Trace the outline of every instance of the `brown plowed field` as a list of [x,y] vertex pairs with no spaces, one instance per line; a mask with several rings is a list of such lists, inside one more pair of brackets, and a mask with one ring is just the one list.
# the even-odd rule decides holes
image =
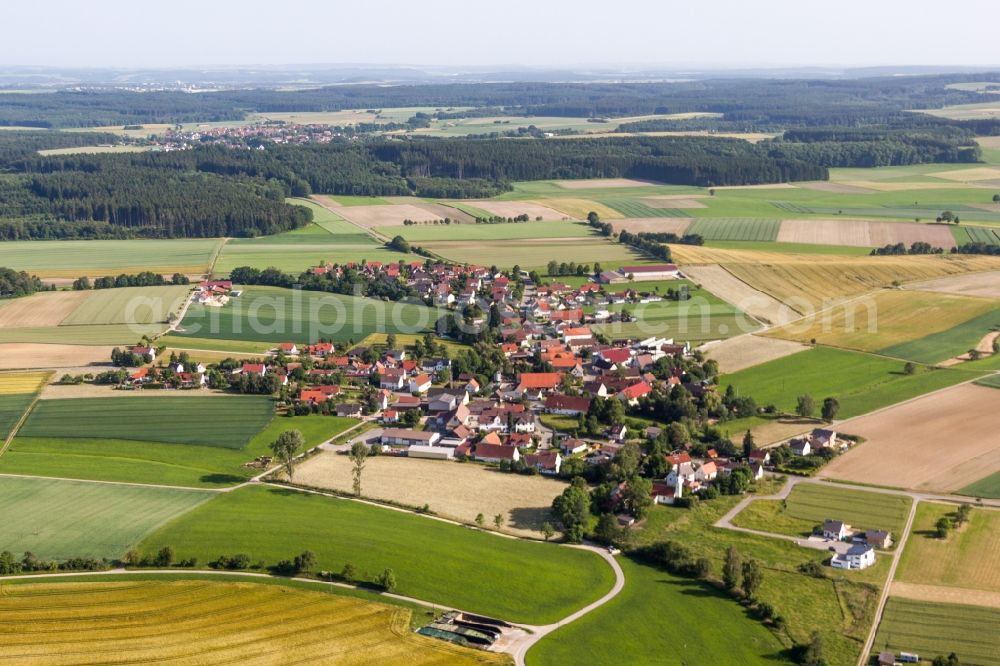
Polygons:
[[692,221],[692,218],[665,218],[632,218],[616,219],[612,223],[616,231],[626,230],[632,233],[647,232],[683,234]]
[[783,220],[776,241],[782,242],[861,247],[880,247],[891,244],[902,243],[908,247],[915,242],[926,242],[933,246],[949,249],[955,246],[955,240],[948,226],[911,223],[898,223],[862,220],[819,220],[810,219],[806,220]]
[[866,442],[832,461],[820,472],[818,476],[856,482],[946,493],[957,490],[1000,470],[1000,447],[997,442],[997,434],[1000,430],[1000,392],[993,388],[964,384],[839,424],[838,431],[864,437]]
[[64,292],[49,292],[37,293],[27,297],[9,300],[0,304],[0,328],[16,328],[57,326],[79,306],[93,292],[85,291],[68,291]]

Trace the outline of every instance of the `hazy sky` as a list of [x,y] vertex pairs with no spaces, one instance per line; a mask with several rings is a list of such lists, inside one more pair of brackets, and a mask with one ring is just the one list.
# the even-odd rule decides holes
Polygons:
[[140,1],[134,0],[39,0],[5,4],[0,30],[0,64],[70,66],[184,66],[210,64],[381,63],[452,66],[501,64],[562,65],[638,63],[676,65],[867,65],[871,64],[1000,65],[1000,0],[713,0],[530,0],[370,0],[197,0]]

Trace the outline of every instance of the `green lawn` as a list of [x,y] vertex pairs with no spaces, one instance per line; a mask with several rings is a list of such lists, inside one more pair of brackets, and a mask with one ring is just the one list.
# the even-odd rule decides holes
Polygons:
[[935,363],[964,354],[975,347],[986,334],[1000,328],[1000,306],[949,329],[911,341],[891,346],[880,351],[883,354],[900,358],[904,358],[924,363]]
[[154,287],[131,287],[95,290],[61,322],[60,326],[129,324],[150,324],[167,322],[169,315],[179,311],[191,290],[191,286],[170,285]]
[[996,472],[986,477],[957,491],[957,494],[973,497],[979,497],[995,499],[1000,499],[1000,472]]
[[955,652],[962,664],[973,664],[983,666],[994,666],[1000,663],[1000,634],[996,631],[1000,623],[1000,609],[982,607],[932,603],[893,597],[888,600],[873,647],[874,655],[883,650],[904,651],[920,654],[922,659],[929,660],[936,656]]
[[402,333],[422,332],[437,321],[436,311],[421,304],[382,301],[330,293],[255,286],[246,288],[241,295],[220,308],[194,304],[189,308],[179,331],[172,337],[178,346],[185,346],[179,338],[188,337],[204,339],[275,342],[292,341],[300,343],[316,341],[321,337],[339,342],[362,339],[371,333],[391,331]]
[[0,395],[0,448],[14,426],[34,399],[34,394],[13,394],[9,395]]
[[4,517],[0,524],[0,551],[8,550],[18,556],[28,551],[43,559],[66,559],[74,557],[114,558],[120,556],[163,523],[197,506],[215,495],[206,491],[158,488],[47,479],[4,477],[0,481],[0,514]]
[[[818,630],[822,636],[827,660],[831,666],[852,666],[856,663],[862,643],[873,621],[879,589],[888,572],[889,558],[880,558],[873,568],[848,575],[825,568],[825,578],[816,578],[800,573],[799,566],[808,561],[823,563],[829,553],[797,546],[790,541],[712,527],[714,523],[738,502],[740,497],[724,497],[707,502],[700,502],[690,509],[655,506],[637,536],[639,546],[666,539],[679,541],[691,548],[698,557],[705,556],[712,562],[713,578],[720,578],[726,552],[733,545],[743,557],[754,557],[764,565],[764,579],[758,595],[761,601],[771,604],[786,621],[785,629],[779,635],[785,645],[808,642],[813,631]],[[778,490],[772,482],[761,491],[766,494]]]
[[262,430],[256,433],[245,447],[237,449],[214,446],[182,445],[153,441],[122,440],[118,439],[17,437],[0,460],[0,473],[196,487],[223,487],[240,483],[260,473],[259,469],[245,467],[244,463],[262,455],[271,455],[268,445],[286,430],[297,429],[303,433],[308,448],[333,438],[357,422],[352,419],[314,415],[290,418],[276,417]]
[[235,357],[240,358],[242,354],[262,354],[274,348],[274,344],[266,341],[214,339],[169,333],[157,339],[157,343],[165,345],[171,348],[186,349],[192,349],[230,353]]
[[783,653],[784,647],[767,628],[747,615],[743,608],[727,595],[713,587],[620,557],[619,561],[626,575],[625,589],[607,604],[547,636],[530,650],[525,661],[532,666],[572,664],[637,664],[644,663],[700,665],[711,666],[728,663],[745,665],[790,663]]
[[981,376],[979,372],[957,369],[934,369],[920,366],[914,375],[903,374],[903,362],[863,353],[824,347],[817,347],[720,377],[720,387],[732,385],[739,395],[752,396],[760,406],[773,404],[781,411],[794,412],[798,396],[808,393],[813,397],[818,408],[825,397],[836,397],[840,403],[838,418],[848,418]]
[[170,273],[174,271],[200,273],[207,271],[213,251],[222,242],[217,239],[185,239],[181,240],[153,240],[9,241],[0,243],[0,265],[51,277],[66,277],[116,275],[123,273],[135,273],[148,270]]
[[188,444],[235,449],[240,449],[272,420],[275,411],[270,398],[263,396],[153,396],[64,399],[40,401],[18,433],[26,437],[64,438],[101,438]]
[[514,621],[542,624],[553,622],[607,593],[614,579],[612,569],[595,554],[551,544],[509,539],[405,512],[269,486],[251,486],[220,495],[211,502],[163,527],[142,543],[143,552],[152,552],[167,544],[174,546],[179,558],[195,556],[204,564],[223,554],[245,553],[269,566],[309,548],[317,555],[317,569],[338,571],[350,561],[362,576],[369,579],[387,567],[394,569],[400,594]]
[[815,484],[798,484],[786,500],[759,500],[753,502],[737,515],[733,522],[737,526],[769,532],[794,536],[807,536],[826,519],[841,520],[856,529],[880,529],[890,531],[894,539],[898,538],[904,529],[911,503],[910,498]]
[[444,225],[415,225],[383,229],[387,235],[398,234],[413,242],[452,240],[498,240],[558,238],[587,237],[594,236],[596,231],[584,223],[564,221],[531,221],[520,223],[486,224],[467,223]]

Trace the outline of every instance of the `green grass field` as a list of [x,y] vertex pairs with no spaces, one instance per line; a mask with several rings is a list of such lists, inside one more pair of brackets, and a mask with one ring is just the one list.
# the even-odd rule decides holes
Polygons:
[[[957,494],[974,497],[979,497],[996,499],[1000,499],[1000,471],[986,477],[957,491]],[[1000,381],[996,381],[995,386],[1000,388]],[[993,376],[993,379],[1000,380],[1000,377]]]
[[541,624],[555,621],[605,594],[612,587],[613,570],[595,554],[550,544],[504,538],[404,512],[280,488],[254,486],[219,495],[213,501],[163,527],[144,541],[141,549],[150,553],[169,543],[181,558],[194,556],[207,563],[222,554],[246,553],[271,565],[309,548],[317,555],[317,569],[339,571],[349,561],[368,579],[390,566],[395,571],[400,594],[509,620]]
[[43,400],[38,403],[18,434],[27,437],[64,438],[103,438],[199,445],[235,449],[243,448],[249,440],[271,421],[275,412],[270,398],[263,396],[193,396],[148,396]]
[[338,244],[334,236],[324,244],[287,242],[231,241],[225,245],[213,268],[213,275],[226,276],[234,267],[249,266],[261,269],[272,267],[297,275],[309,268],[325,262],[342,264],[353,262],[371,261],[394,262],[416,260],[416,256],[394,251],[373,243]]
[[698,218],[688,228],[684,233],[700,235],[707,240],[728,241],[774,241],[779,233],[781,222],[776,219],[744,218]]
[[167,324],[135,325],[118,324],[114,325],[94,325],[31,327],[0,329],[0,343],[32,343],[55,344],[97,345],[116,345],[135,344],[138,338],[144,335],[157,335],[167,328]]
[[880,353],[891,356],[909,359],[923,363],[935,363],[964,354],[978,345],[985,335],[1000,328],[1000,306],[949,329],[908,342],[898,344],[882,349]]
[[67,277],[115,275],[122,273],[135,273],[148,270],[170,273],[177,271],[188,273],[202,273],[208,270],[212,254],[221,241],[217,239],[184,239],[180,240],[124,240],[44,241],[10,241],[0,244],[0,266],[32,272],[47,277]]
[[303,433],[308,449],[336,436],[357,422],[352,419],[314,415],[291,418],[276,417],[264,428],[255,434],[243,448],[238,449],[216,446],[180,445],[172,443],[101,438],[51,437],[15,437],[8,451],[0,458],[0,473],[122,482],[213,488],[229,486],[246,481],[262,470],[243,466],[258,456],[271,454],[269,446],[283,431],[296,429]]
[[841,520],[857,530],[870,529],[880,529],[890,531],[894,539],[898,538],[904,528],[911,503],[910,498],[841,488],[835,486],[812,484],[800,484],[794,487],[786,500],[759,500],[753,502],[737,515],[733,522],[736,526],[794,536],[807,536],[826,519]]
[[[594,200],[619,212],[626,218],[645,218],[668,217],[677,218],[690,217],[688,211],[676,208],[656,208],[634,199],[622,197],[601,197]],[[587,194],[586,189],[580,193]]]
[[389,302],[330,293],[305,291],[268,287],[250,287],[223,307],[217,308],[194,304],[189,308],[180,328],[171,338],[177,346],[185,346],[181,338],[189,337],[204,339],[268,342],[313,342],[322,337],[339,342],[362,339],[373,332],[415,333],[425,330],[437,321],[436,311],[421,304]]
[[572,664],[636,664],[649,662],[696,665],[710,665],[728,663],[745,665],[792,663],[782,654],[784,647],[769,630],[746,614],[742,607],[721,591],[691,579],[679,577],[633,561],[621,556],[619,562],[627,576],[624,590],[609,603],[545,637],[527,655],[526,662],[532,666]]
[[[877,603],[878,589],[888,574],[889,558],[880,558],[874,567],[847,576],[826,568],[827,578],[817,578],[802,574],[798,567],[808,561],[821,563],[829,557],[827,552],[799,547],[790,541],[713,527],[714,523],[739,501],[739,497],[723,497],[716,500],[698,503],[690,509],[657,506],[652,509],[645,523],[636,535],[638,546],[668,539],[682,543],[692,549],[696,556],[710,559],[714,578],[720,579],[727,549],[734,545],[743,557],[754,557],[764,566],[764,579],[757,597],[770,605],[786,620],[785,628],[779,635],[785,645],[808,642],[813,631],[818,630],[823,638],[825,659],[832,666],[853,666],[857,661],[861,645],[872,623]],[[761,491],[765,494],[776,492],[778,485],[769,480]],[[682,609],[700,599],[692,594],[691,599]]]
[[450,261],[508,268],[517,265],[526,270],[545,268],[550,260],[561,262],[573,261],[586,264],[600,263],[605,269],[627,264],[650,263],[650,259],[632,250],[628,246],[597,237],[585,237],[544,240],[540,239],[527,243],[522,240],[498,240],[487,243],[476,240],[449,240],[422,242],[420,246]]
[[118,558],[160,525],[213,497],[212,493],[195,490],[158,488],[47,479],[4,477],[0,481],[0,513],[4,518],[0,523],[0,551],[7,550],[19,556],[28,550],[43,559],[66,559],[74,557]]
[[918,654],[925,660],[955,652],[961,663],[982,666],[994,666],[1000,663],[1000,634],[995,630],[1000,624],[1000,609],[982,607],[932,603],[892,597],[888,600],[873,647],[875,655],[882,650],[905,651]]
[[578,238],[594,236],[596,232],[585,223],[562,221],[532,221],[521,223],[487,224],[468,223],[444,225],[416,225],[387,228],[381,228],[388,234],[398,234],[414,243],[421,243],[425,241],[542,239],[555,238]]
[[732,385],[739,395],[751,395],[762,406],[773,404],[781,411],[792,412],[796,405],[797,396],[808,393],[813,397],[818,407],[826,397],[835,397],[840,403],[839,419],[853,417],[933,391],[981,376],[980,372],[955,369],[935,369],[919,366],[913,375],[903,374],[903,362],[858,352],[822,347],[817,347],[720,377],[720,387]]
[[171,313],[178,313],[191,289],[188,285],[187,286],[133,287],[97,290],[90,294],[72,313],[62,320],[59,326],[165,323]]
[[0,395],[0,447],[26,410],[30,405],[34,398],[34,394],[12,394],[8,395]]

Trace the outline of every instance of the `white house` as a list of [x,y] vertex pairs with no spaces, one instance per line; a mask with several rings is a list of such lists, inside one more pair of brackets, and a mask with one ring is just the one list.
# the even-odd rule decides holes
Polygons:
[[821,530],[824,538],[830,539],[841,540],[845,539],[850,532],[850,527],[841,521],[826,519]]
[[831,560],[831,566],[835,568],[860,570],[865,569],[871,566],[875,563],[875,552],[871,545],[858,543],[852,545],[845,553],[835,555]]
[[412,377],[409,381],[409,388],[411,393],[423,393],[430,389],[433,384],[427,374],[422,373]]

